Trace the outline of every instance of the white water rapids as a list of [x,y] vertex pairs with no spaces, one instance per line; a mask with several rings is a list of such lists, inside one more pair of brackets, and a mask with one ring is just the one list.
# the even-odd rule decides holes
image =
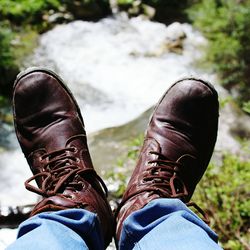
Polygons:
[[[82,109],[86,125],[87,132],[92,132],[107,127],[119,125],[129,121],[153,105],[171,83],[182,76],[194,74],[194,70],[189,66],[197,54],[197,48],[204,40],[199,33],[193,31],[190,25],[185,24],[181,25],[176,24],[168,28],[162,24],[136,18],[130,20],[126,19],[113,19],[109,18],[96,23],[78,21],[59,26],[41,37],[40,46],[31,60],[34,65],[49,65],[60,74],[75,95]],[[180,55],[172,53],[167,53],[166,44],[169,38],[173,39],[176,31],[182,30],[187,34],[184,53]]]
[[[164,25],[139,18],[128,19],[124,17],[118,18],[107,18],[95,23],[90,22],[78,21],[63,25],[59,25],[52,30],[40,36],[39,46],[31,57],[26,60],[25,66],[45,66],[56,71],[65,81],[75,96],[81,108],[85,122],[87,133],[93,132],[107,127],[119,125],[131,121],[148,108],[155,104],[168,87],[175,81],[186,76],[198,76],[207,80],[214,81],[214,76],[196,70],[192,65],[195,59],[200,56],[200,49],[206,42],[199,32],[193,30],[189,24],[172,24],[169,28]],[[6,151],[0,154],[1,179],[0,184],[0,196],[1,206],[30,204],[37,200],[35,195],[25,190],[23,184],[24,180],[31,176],[29,168],[20,150],[16,149],[11,151]],[[167,51],[167,45],[171,39],[173,43],[177,35],[185,33],[186,37],[183,41],[183,52],[179,54]],[[225,146],[229,144],[237,150],[238,144],[227,135],[229,120],[223,126],[220,140],[225,142]]]

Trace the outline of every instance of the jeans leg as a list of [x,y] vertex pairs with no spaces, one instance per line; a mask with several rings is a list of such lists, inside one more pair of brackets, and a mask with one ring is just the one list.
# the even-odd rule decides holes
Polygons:
[[7,250],[17,249],[24,250],[43,250],[47,249],[60,250],[66,249],[67,250],[72,249],[76,250],[81,249],[96,249],[94,250],[104,249],[104,244],[97,215],[84,209],[70,209],[54,212],[45,212],[32,217],[20,224],[18,233],[17,240],[10,245]]
[[164,198],[158,199],[152,201],[143,208],[132,213],[124,222],[118,249],[125,250],[135,249],[152,250],[156,249],[181,250],[218,250],[222,248],[217,243],[217,235],[196,215],[181,201],[177,199],[169,199]]

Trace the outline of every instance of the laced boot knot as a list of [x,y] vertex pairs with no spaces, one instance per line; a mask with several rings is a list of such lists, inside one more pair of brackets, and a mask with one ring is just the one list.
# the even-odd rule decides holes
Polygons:
[[186,187],[184,183],[180,177],[179,178],[180,169],[182,165],[181,163],[167,160],[167,158],[162,154],[158,152],[154,151],[150,151],[149,154],[156,155],[158,159],[151,160],[147,162],[148,166],[142,177],[142,182],[147,184],[147,191],[156,192],[159,196],[163,197],[180,198],[184,200],[188,196],[188,192]]
[[[103,181],[97,174],[93,168],[82,167],[80,163],[80,159],[76,156],[77,148],[75,147],[69,147],[43,154],[39,159],[41,163],[42,169],[41,171],[30,178],[25,182],[25,186],[28,190],[36,193],[45,197],[50,197],[63,192],[67,187],[67,190],[82,190],[84,187],[83,176],[91,175],[98,179],[107,195],[107,189]],[[39,183],[38,188],[30,184],[34,179]]]

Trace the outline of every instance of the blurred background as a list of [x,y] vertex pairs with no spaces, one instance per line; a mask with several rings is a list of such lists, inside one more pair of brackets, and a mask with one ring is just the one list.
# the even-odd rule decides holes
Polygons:
[[[44,66],[57,72],[65,81],[75,96],[81,108],[88,136],[89,146],[96,170],[105,180],[110,191],[109,199],[112,207],[116,206],[125,188],[143,140],[143,134],[154,105],[171,84],[180,78],[194,76],[212,82],[219,92],[220,110],[220,120],[218,138],[214,154],[208,169],[193,198],[211,217],[211,226],[219,235],[220,244],[226,249],[238,250],[250,248],[250,116],[250,0],[83,0],[0,0],[0,184],[0,249],[3,249],[15,239],[17,226],[23,220],[27,218],[33,205],[40,198],[25,190],[23,182],[32,175],[17,142],[14,131],[11,107],[11,95],[13,83],[18,72],[30,66]],[[115,249],[113,242],[108,249]]]

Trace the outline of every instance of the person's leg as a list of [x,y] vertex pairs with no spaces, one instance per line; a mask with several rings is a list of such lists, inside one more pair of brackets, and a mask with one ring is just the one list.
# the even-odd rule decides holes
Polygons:
[[177,199],[171,199],[163,198],[154,200],[141,209],[134,212],[126,218],[123,224],[119,245],[119,249],[123,250],[134,249],[152,250],[156,249],[191,250],[195,249],[200,250],[221,250],[221,247],[217,243],[218,237],[210,228],[210,227],[195,214],[181,201]]
[[[13,245],[23,244],[23,249],[29,249],[32,239],[34,245],[38,245],[44,240],[43,244],[54,244],[59,247],[53,247],[47,249],[66,249],[67,247],[60,248],[66,241],[74,239],[76,245],[82,243],[90,247],[102,244],[102,248],[108,246],[113,235],[113,216],[107,198],[107,189],[104,183],[95,171],[89,153],[83,119],[76,101],[59,76],[49,70],[41,68],[31,68],[18,75],[14,85],[13,98],[13,104],[14,122],[18,141],[34,175],[24,183],[27,189],[42,196],[41,200],[37,203],[31,213],[32,218],[21,225],[18,239]],[[32,186],[32,181],[36,181],[38,187]],[[99,222],[99,230],[93,230]],[[82,209],[72,213],[73,209]],[[69,239],[67,234],[72,235]],[[92,240],[95,235],[96,240]],[[71,247],[67,249],[76,249]]]
[[21,224],[20,225],[18,231],[17,240],[6,249],[10,250],[33,250],[56,249],[64,250],[73,249],[77,250],[90,249],[102,250],[104,244],[97,215],[84,209],[70,209],[54,212],[47,212],[41,213],[32,217]]
[[[201,80],[191,78],[179,81],[172,85],[162,98],[156,107],[149,123],[138,161],[116,213],[116,242],[120,243],[121,249],[131,250],[136,243],[136,248],[147,249],[183,249],[183,246],[194,246],[186,249],[217,249],[215,234],[196,216],[183,204],[189,202],[197,184],[204,173],[210,160],[216,142],[218,123],[218,95],[212,85]],[[204,214],[202,210],[197,209]],[[179,199],[178,203],[175,199]]]

